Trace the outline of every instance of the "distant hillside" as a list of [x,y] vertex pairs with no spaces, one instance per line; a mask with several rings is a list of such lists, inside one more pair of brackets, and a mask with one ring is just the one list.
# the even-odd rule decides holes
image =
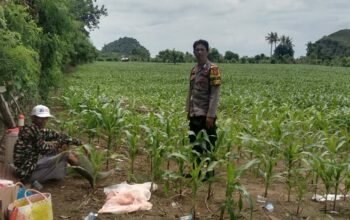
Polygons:
[[350,29],[343,29],[345,30],[341,30],[329,35],[328,38],[333,39],[331,40],[337,41],[342,44],[346,46],[350,47]]
[[334,58],[346,57],[350,57],[350,30],[348,29],[344,29],[331,34],[322,38],[314,43],[309,42],[307,45],[307,57],[314,59],[318,59],[322,61],[336,59]]
[[149,59],[150,55],[149,51],[136,40],[136,39],[128,37],[122,37],[124,38],[120,38],[117,40],[107,44],[102,48],[102,52],[104,53],[108,53],[113,52],[120,54],[120,55],[138,57],[143,59],[141,60],[148,59]]

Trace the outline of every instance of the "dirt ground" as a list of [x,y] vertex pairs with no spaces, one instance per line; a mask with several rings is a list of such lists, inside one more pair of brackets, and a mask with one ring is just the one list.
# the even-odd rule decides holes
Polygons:
[[[46,183],[42,192],[50,192],[52,196],[54,219],[70,219],[77,220],[82,219],[90,212],[97,213],[104,203],[105,197],[103,191],[103,187],[120,183],[126,180],[127,174],[127,163],[121,162],[116,165],[120,168],[112,177],[99,184],[99,188],[95,191],[91,190],[87,181],[77,176],[67,176],[64,181]],[[311,200],[312,193],[308,192],[302,205],[302,210],[300,216],[295,216],[297,206],[292,197],[292,202],[287,202],[287,197],[284,183],[274,183],[270,188],[268,197],[268,201],[272,202],[274,208],[272,212],[269,212],[263,208],[261,203],[256,202],[257,196],[263,194],[264,189],[262,180],[250,175],[245,175],[241,180],[242,184],[251,195],[254,202],[253,219],[261,220],[303,219],[317,220],[326,219],[341,219],[350,220],[350,208],[349,201],[345,202],[341,201],[337,203],[337,212],[332,214],[325,215],[323,211],[324,203],[315,202]],[[190,197],[179,197],[172,191],[168,197],[164,192],[160,183],[159,188],[153,193],[150,202],[154,205],[151,211],[139,211],[128,214],[117,215],[109,214],[99,214],[97,219],[141,219],[145,220],[162,219],[180,219],[180,216],[191,214],[191,201]],[[211,199],[206,200],[208,186],[206,183],[200,190],[197,204],[197,215],[198,219],[219,219],[220,211],[218,210],[225,197],[225,186],[224,179],[213,184],[213,195]],[[136,162],[136,176],[139,182],[147,181],[149,177],[148,164],[146,155],[140,155]],[[249,210],[245,204],[241,219],[249,219]],[[216,175],[221,176],[225,174],[218,169]],[[187,188],[185,194],[190,196],[191,189]],[[225,219],[230,219],[226,214]],[[328,206],[331,207],[331,202]]]

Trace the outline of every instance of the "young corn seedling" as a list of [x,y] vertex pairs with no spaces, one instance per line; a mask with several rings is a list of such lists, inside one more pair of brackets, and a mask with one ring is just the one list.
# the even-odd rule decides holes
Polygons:
[[344,201],[345,201],[347,197],[350,190],[350,157],[349,155],[348,162],[347,171],[345,172],[344,183],[344,187],[343,191]]
[[124,124],[124,116],[128,113],[120,106],[120,102],[116,101],[114,101],[110,103],[106,103],[96,110],[96,116],[98,117],[99,121],[100,127],[105,135],[104,137],[106,138],[107,144],[107,163],[106,165],[108,170],[109,164],[109,158],[111,153],[111,149],[121,131]]
[[312,169],[313,174],[314,172],[314,176],[321,179],[324,185],[326,192],[326,198],[324,210],[325,214],[327,211],[327,198],[329,193],[331,189],[334,185],[333,179],[332,178],[334,174],[334,167],[330,161],[328,157],[328,152],[326,151],[320,153],[316,151],[315,153],[308,152],[304,152],[311,157],[307,160],[307,163],[311,165],[310,166]]
[[259,172],[262,177],[263,177],[265,190],[264,191],[264,197],[266,198],[268,194],[268,189],[270,185],[274,180],[278,178],[282,178],[282,177],[279,173],[275,173],[274,174],[273,169],[276,165],[279,158],[277,154],[276,156],[276,149],[275,149],[277,146],[273,144],[269,144],[265,147],[266,149],[258,155],[257,156],[260,162],[259,165]]
[[191,152],[189,152],[188,147],[184,146],[180,148],[178,152],[173,152],[166,157],[170,160],[174,160],[178,167],[177,173],[169,170],[163,175],[163,179],[167,180],[166,181],[165,183],[165,187],[169,187],[169,181],[171,180],[175,180],[176,188],[177,189],[179,194],[182,195],[184,184],[185,179],[184,175],[185,171],[185,165],[191,165],[190,160],[190,156]]
[[318,171],[316,172],[319,172],[319,175],[325,187],[326,193],[326,198],[324,210],[325,214],[327,211],[327,207],[328,195],[332,187],[334,187],[335,183],[333,182],[333,178],[332,178],[334,174],[334,167],[332,163],[327,159],[321,158],[319,158],[320,162],[320,166]]
[[170,188],[170,182],[174,183],[175,189],[179,196],[183,196],[183,188],[185,183],[186,177],[184,176],[185,166],[190,164],[190,161],[189,154],[184,151],[179,150],[178,152],[174,152],[168,155],[167,156],[168,160],[170,160],[175,161],[178,166],[178,170],[177,171],[167,170],[163,175],[163,180],[165,180],[164,186],[164,190],[167,195],[168,195]]
[[297,207],[296,214],[298,217],[300,213],[300,209],[302,201],[307,190],[309,178],[311,174],[311,170],[307,168],[296,168],[298,169],[293,169],[293,173],[292,184],[295,189],[297,194],[296,196],[297,202]]
[[[201,163],[204,157],[206,161],[207,162],[203,164],[203,171],[200,172],[205,172],[205,179],[202,179],[208,182],[208,188],[207,199],[210,199],[212,192],[212,184],[215,179],[214,172],[214,168],[222,162],[218,157],[220,157],[220,155],[224,156],[219,150],[220,148],[215,145],[212,144],[205,130],[201,130],[198,134],[197,133],[196,140],[193,144],[192,156],[191,159],[193,160],[192,163]],[[223,133],[219,134],[221,136],[219,140],[220,144],[222,143],[222,139]],[[196,151],[195,149],[197,149],[197,150],[201,149],[201,153]],[[194,135],[192,131],[190,131],[191,135]]]
[[[314,185],[313,194],[315,195],[317,194],[319,178],[320,178],[320,170],[321,162],[318,158],[322,156],[320,150],[314,150],[314,152],[306,151],[302,153],[305,155],[305,156],[303,160],[311,170],[312,180],[312,184]],[[312,145],[314,148],[318,148],[316,146]]]
[[83,110],[81,113],[82,121],[84,129],[88,136],[89,142],[89,144],[92,144],[93,139],[96,137],[97,133],[97,129],[99,125],[99,121],[97,116],[96,118],[97,112],[94,110]]
[[160,132],[157,130],[152,130],[148,127],[144,125],[140,126],[143,128],[146,134],[145,141],[145,145],[147,152],[149,155],[151,162],[150,164],[152,188],[155,180],[160,178],[162,174],[162,167],[164,160],[163,155],[164,157],[167,148],[162,143],[162,138],[164,133]]
[[[345,173],[348,164],[346,163],[348,162],[343,150],[341,149],[345,146],[346,140],[345,142],[345,137],[338,137],[338,134],[334,134],[327,138],[324,146],[327,153],[328,152],[329,163],[333,170],[333,174],[332,176],[334,187],[335,197],[333,205],[333,211],[335,211],[335,209],[337,198],[339,185],[344,177],[343,173]],[[346,155],[347,154],[349,153],[345,151]]]
[[290,134],[287,134],[291,136],[290,137],[286,139],[286,136],[284,140],[289,142],[289,146],[284,147],[283,151],[282,152],[284,159],[284,163],[287,170],[285,172],[285,176],[287,187],[288,195],[287,200],[289,203],[290,199],[291,190],[293,186],[293,177],[294,169],[298,169],[300,167],[296,167],[299,165],[302,158],[301,157],[302,147],[293,142],[294,135]]
[[134,164],[136,157],[138,149],[137,145],[140,138],[140,136],[134,133],[132,135],[129,131],[125,131],[126,135],[126,141],[128,149],[129,168],[129,181],[134,180],[135,180],[134,171]]
[[[226,162],[227,167],[226,176],[227,174],[225,200],[220,208],[220,220],[224,219],[225,209],[227,211],[231,220],[235,220],[238,219],[239,215],[243,207],[243,199],[247,200],[250,210],[250,219],[252,219],[253,203],[249,194],[244,187],[240,184],[240,179],[244,172],[259,162],[259,161],[255,159],[250,161],[247,163],[239,167],[236,167],[232,160]],[[236,192],[240,195],[237,202],[234,201],[234,195]],[[238,213],[235,212],[235,207],[239,206],[238,207]]]
[[207,160],[209,160],[209,158],[201,158],[203,159],[199,162],[201,163],[197,163],[197,158],[195,158],[196,162],[195,163],[192,159],[192,162],[194,162],[192,167],[190,170],[191,179],[190,180],[190,184],[192,192],[191,197],[192,195],[192,211],[193,219],[195,220],[197,215],[196,208],[198,192],[200,188],[203,184],[203,180],[205,179],[205,169],[202,168],[207,165]]
[[101,150],[96,147],[92,147],[91,145],[84,145],[83,147],[76,151],[76,153],[78,158],[79,164],[78,166],[70,166],[69,168],[73,170],[81,175],[89,181],[91,187],[94,189],[96,188],[96,184],[100,177],[100,172],[102,168],[102,166],[105,161],[105,156],[106,152]]

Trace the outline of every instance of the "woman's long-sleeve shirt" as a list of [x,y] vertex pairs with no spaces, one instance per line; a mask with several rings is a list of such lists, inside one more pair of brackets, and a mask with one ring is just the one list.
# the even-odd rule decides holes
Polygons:
[[20,130],[17,141],[14,148],[14,164],[16,168],[16,172],[18,177],[23,181],[29,180],[31,176],[36,167],[36,165],[39,159],[45,156],[49,156],[54,155],[60,152],[64,144],[72,144],[79,145],[80,141],[76,139],[73,139],[66,135],[62,134],[50,129],[41,129],[34,124],[30,125],[26,125]]

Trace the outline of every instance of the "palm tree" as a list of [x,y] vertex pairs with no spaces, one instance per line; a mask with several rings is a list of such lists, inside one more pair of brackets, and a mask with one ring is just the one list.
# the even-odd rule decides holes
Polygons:
[[280,57],[287,54],[292,57],[293,57],[294,53],[293,47],[296,46],[293,43],[291,38],[287,36],[283,35],[279,38],[280,43],[279,44],[275,50],[275,55],[279,56]]
[[293,48],[295,46],[292,41],[292,38],[291,38],[287,36],[286,39],[286,45],[289,47]]
[[280,37],[280,40],[281,44],[292,48],[293,47],[295,46],[292,41],[292,38],[291,38],[287,36],[283,35]]
[[269,32],[265,38],[267,40],[271,47],[270,50],[270,59],[272,56],[272,48],[273,42],[274,44],[273,37],[274,33],[272,32],[270,32],[270,34]]
[[276,45],[279,40],[279,38],[277,32],[274,32],[273,37],[274,45],[274,49],[276,49]]
[[265,38],[271,46],[270,51],[270,57],[272,57],[272,46],[274,43],[276,49],[276,44],[279,40],[277,32],[270,32],[270,34],[269,32]]
[[284,35],[283,34],[280,38],[280,44],[285,45],[286,45],[286,41],[287,37]]

